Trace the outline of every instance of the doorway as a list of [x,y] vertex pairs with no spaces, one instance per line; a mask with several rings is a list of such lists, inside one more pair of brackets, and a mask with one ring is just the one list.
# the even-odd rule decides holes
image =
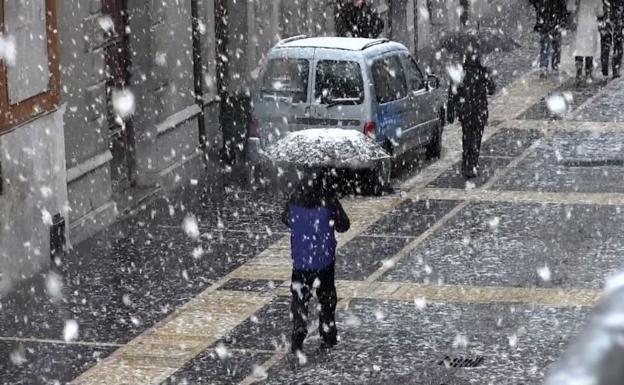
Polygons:
[[107,31],[107,40],[105,44],[107,114],[109,147],[113,157],[111,164],[111,176],[113,191],[122,191],[134,185],[133,175],[134,155],[134,137],[131,119],[122,122],[117,119],[113,106],[113,95],[115,91],[129,86],[130,75],[128,71],[130,65],[128,43],[129,36],[127,0],[103,0],[102,4],[104,17],[109,17],[108,24],[112,25],[111,29]]

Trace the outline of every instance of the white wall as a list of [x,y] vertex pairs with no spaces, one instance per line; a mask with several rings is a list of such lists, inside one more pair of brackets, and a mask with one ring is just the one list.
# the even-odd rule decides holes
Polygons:
[[[67,221],[67,188],[63,121],[64,107],[55,112],[48,114],[16,128],[10,133],[0,136],[0,157],[2,164],[3,193],[0,197],[0,277],[0,296],[11,286],[12,282],[26,278],[39,271],[50,263],[50,218],[59,212]],[[48,212],[50,217],[46,218]]]

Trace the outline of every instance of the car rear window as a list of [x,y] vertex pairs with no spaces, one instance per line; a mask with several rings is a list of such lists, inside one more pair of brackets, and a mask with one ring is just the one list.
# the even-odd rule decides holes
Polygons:
[[305,59],[290,59],[281,58],[268,61],[262,84],[262,93],[291,98],[293,103],[301,103],[307,101],[308,87],[309,61]]
[[361,68],[358,62],[348,61],[323,60],[318,62],[316,67],[315,98],[319,104],[326,104],[333,100],[352,100],[350,104],[361,104],[364,98],[364,88]]
[[372,68],[374,85],[377,99],[377,102],[381,104],[402,99],[407,96],[407,89],[404,71],[398,56],[393,56],[384,58],[375,61]]

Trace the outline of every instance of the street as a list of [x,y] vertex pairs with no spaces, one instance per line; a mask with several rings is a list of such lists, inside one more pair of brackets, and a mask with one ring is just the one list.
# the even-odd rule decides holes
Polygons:
[[[347,197],[342,201],[353,225],[347,233],[340,235],[336,266],[339,343],[330,353],[318,352],[318,332],[311,332],[300,356],[288,353],[291,323],[289,316],[290,251],[288,230],[278,221],[283,202],[270,193],[252,193],[229,189],[223,195],[212,190],[210,183],[192,183],[172,196],[154,198],[104,232],[80,244],[39,281],[27,281],[0,302],[0,384],[72,383],[86,384],[540,384],[550,367],[581,327],[599,298],[606,278],[622,267],[619,253],[624,247],[624,237],[621,233],[624,190],[621,153],[622,131],[617,119],[624,103],[621,80],[593,85],[576,94],[573,111],[562,119],[551,119],[542,99],[550,92],[570,88],[566,79],[541,79],[532,70],[517,78],[491,99],[490,124],[485,131],[480,177],[467,182],[461,175],[461,133],[457,124],[445,128],[442,158],[395,181],[395,193],[380,197]],[[189,239],[181,225],[187,215],[195,216],[201,236],[196,240]],[[77,338],[66,338],[68,319],[77,321]],[[48,294],[55,288],[63,293],[58,299]]]

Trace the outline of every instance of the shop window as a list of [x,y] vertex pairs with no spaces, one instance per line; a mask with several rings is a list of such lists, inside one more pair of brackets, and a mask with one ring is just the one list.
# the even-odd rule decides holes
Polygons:
[[56,26],[56,0],[0,0],[0,34],[2,41],[4,55],[0,58],[0,134],[5,133],[19,125],[39,115],[55,109],[59,102],[60,94],[59,56],[58,32]]

